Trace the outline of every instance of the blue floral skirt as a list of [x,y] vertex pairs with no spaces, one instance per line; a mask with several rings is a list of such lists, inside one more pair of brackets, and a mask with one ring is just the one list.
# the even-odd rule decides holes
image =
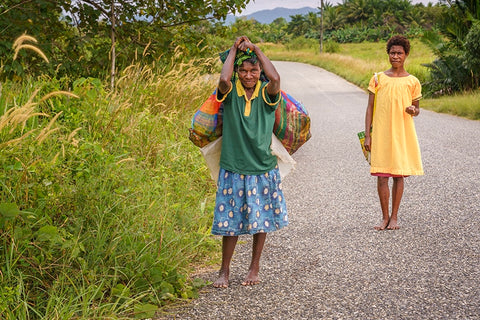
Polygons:
[[236,173],[220,168],[219,176],[217,184],[216,201],[212,230],[212,234],[226,236],[235,236],[243,234],[251,234],[271,232],[282,228],[288,225],[288,218],[285,201],[281,186],[281,178],[278,166],[265,174],[257,175],[244,175]]

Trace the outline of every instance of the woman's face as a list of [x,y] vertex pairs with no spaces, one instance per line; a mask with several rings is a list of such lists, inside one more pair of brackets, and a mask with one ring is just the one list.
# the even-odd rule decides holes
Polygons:
[[403,46],[398,45],[394,45],[390,48],[389,55],[389,61],[393,68],[403,67],[405,60],[406,59],[408,55],[406,54],[404,49]]
[[250,89],[255,88],[255,86],[260,78],[261,71],[259,63],[253,64],[249,63],[251,62],[244,61],[242,65],[239,67],[237,72],[238,74],[239,79],[245,89]]

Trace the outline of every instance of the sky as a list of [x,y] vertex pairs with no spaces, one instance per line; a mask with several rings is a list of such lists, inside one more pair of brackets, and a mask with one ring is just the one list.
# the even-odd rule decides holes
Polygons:
[[[320,7],[321,0],[251,0],[249,4],[246,7],[246,9],[236,16],[247,15],[259,11],[267,9],[272,9],[277,7],[290,8],[294,8],[311,7],[315,8]],[[432,0],[411,0],[412,4],[421,3],[428,4],[429,1],[435,3],[438,1]],[[334,5],[338,3],[342,3],[342,0],[323,0]]]

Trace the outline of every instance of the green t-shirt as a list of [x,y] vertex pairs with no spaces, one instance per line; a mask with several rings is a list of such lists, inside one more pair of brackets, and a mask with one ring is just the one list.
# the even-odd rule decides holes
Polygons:
[[223,102],[223,118],[222,151],[220,161],[220,165],[223,169],[237,173],[249,175],[260,175],[273,169],[277,163],[277,158],[271,153],[271,143],[273,128],[275,120],[275,110],[281,98],[280,92],[276,97],[276,101],[272,102],[266,90],[267,82],[258,82],[250,101],[247,100],[244,89],[239,80],[232,84],[230,91],[226,94],[222,96],[217,89],[217,100]]

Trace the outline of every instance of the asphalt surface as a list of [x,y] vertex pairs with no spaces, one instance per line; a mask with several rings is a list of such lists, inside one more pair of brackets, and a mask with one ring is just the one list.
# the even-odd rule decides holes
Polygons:
[[[369,176],[369,168],[362,155],[356,133],[363,130],[367,95],[365,91],[326,71],[309,65],[289,62],[274,62],[282,78],[282,88],[305,105],[311,116],[313,137],[293,156],[297,162],[296,170],[282,181],[291,223],[288,227],[268,235],[261,262],[261,284],[251,287],[240,286],[250,264],[251,236],[241,236],[232,261],[230,287],[226,289],[205,288],[198,299],[170,309],[161,319],[480,319],[480,122],[423,110],[415,120],[426,175],[406,178],[404,195],[399,213],[400,231],[375,231],[372,227],[382,219],[374,177]],[[199,275],[203,279],[215,281],[217,269]]]

